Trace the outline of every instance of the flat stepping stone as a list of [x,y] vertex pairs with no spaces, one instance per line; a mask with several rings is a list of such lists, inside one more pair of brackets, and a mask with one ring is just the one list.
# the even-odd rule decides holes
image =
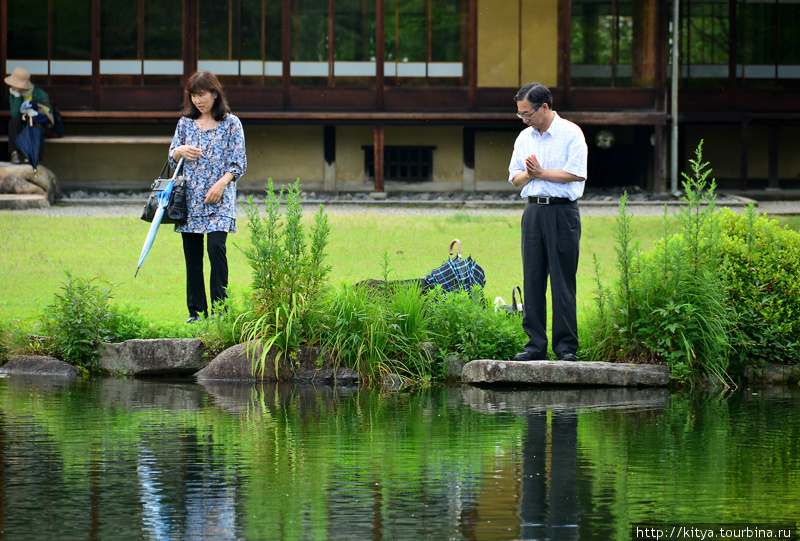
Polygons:
[[46,195],[24,194],[0,194],[0,209],[5,210],[15,210],[38,209],[51,207]]
[[669,367],[662,365],[596,362],[544,361],[517,361],[475,360],[465,364],[462,371],[462,382],[467,383],[501,383],[510,384],[514,383],[560,385],[634,386],[666,386],[669,382]]

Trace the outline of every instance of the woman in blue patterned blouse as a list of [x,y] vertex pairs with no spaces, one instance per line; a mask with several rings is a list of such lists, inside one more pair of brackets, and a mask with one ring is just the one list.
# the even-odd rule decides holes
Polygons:
[[186,265],[188,322],[195,322],[202,316],[208,316],[208,305],[205,289],[203,266],[204,234],[207,240],[207,248],[210,264],[210,297],[212,309],[215,303],[225,299],[228,282],[228,267],[226,251],[227,234],[236,232],[236,181],[245,173],[247,165],[244,133],[240,120],[231,113],[220,82],[212,72],[202,71],[193,74],[186,84],[183,110],[169,152],[170,159],[176,164],[181,157],[185,158],[183,172],[187,182],[188,222],[175,226],[175,232],[181,232]]

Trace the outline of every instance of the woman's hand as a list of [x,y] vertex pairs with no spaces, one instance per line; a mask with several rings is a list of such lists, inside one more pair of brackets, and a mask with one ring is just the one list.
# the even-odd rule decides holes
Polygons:
[[206,204],[215,204],[220,202],[224,193],[224,191],[228,183],[226,179],[222,178],[215,183],[208,191],[205,197],[204,202]]
[[195,146],[187,145],[182,145],[177,147],[176,147],[173,153],[173,159],[183,157],[187,160],[191,161],[195,161],[202,156],[202,152],[200,148]]

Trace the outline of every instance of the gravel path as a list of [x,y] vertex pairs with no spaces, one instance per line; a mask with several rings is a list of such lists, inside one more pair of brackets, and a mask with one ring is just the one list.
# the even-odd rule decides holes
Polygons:
[[[326,201],[304,203],[305,213],[314,213],[321,202],[328,214],[346,214],[369,213],[383,215],[416,215],[445,216],[460,212],[477,215],[520,216],[522,211],[522,205],[508,202],[470,202],[459,204],[411,201],[404,202],[373,202],[353,203]],[[138,218],[142,212],[143,201],[110,201],[85,200],[83,201],[71,201],[41,209],[11,210],[0,210],[5,214],[33,215],[55,217],[101,217]],[[773,215],[800,215],[800,201],[763,201],[756,204],[760,212]],[[618,204],[613,201],[581,201],[581,216],[612,216],[617,214]],[[664,203],[633,201],[630,207],[630,214],[642,216],[649,215],[659,216],[664,213]],[[735,210],[741,210],[746,206],[740,201],[719,202],[717,206],[728,206]],[[245,216],[244,210],[240,205],[239,216]]]

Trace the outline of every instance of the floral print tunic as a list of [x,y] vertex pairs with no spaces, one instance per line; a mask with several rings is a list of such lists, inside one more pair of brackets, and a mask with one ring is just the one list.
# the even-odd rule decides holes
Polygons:
[[[245,173],[247,165],[244,134],[241,122],[235,115],[227,114],[224,120],[215,128],[207,130],[200,129],[194,120],[185,116],[179,120],[169,152],[173,165],[178,165],[173,155],[176,148],[184,144],[199,147],[202,151],[202,156],[196,161],[184,160],[183,175],[186,180],[186,195],[188,211],[188,221],[184,224],[176,224],[174,231],[184,233],[207,233],[217,231],[232,233],[236,232],[236,181]],[[227,171],[234,175],[234,181],[228,184],[219,203],[205,205],[204,200],[207,192]]]

